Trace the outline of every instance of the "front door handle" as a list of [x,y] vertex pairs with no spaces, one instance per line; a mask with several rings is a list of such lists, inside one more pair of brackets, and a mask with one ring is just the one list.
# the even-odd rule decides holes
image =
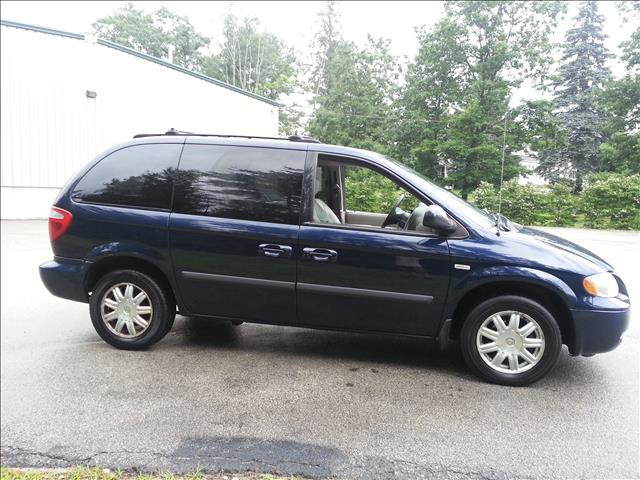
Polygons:
[[260,244],[258,247],[258,251],[260,255],[267,257],[279,258],[292,256],[292,247],[284,245],[270,244]]
[[303,248],[303,258],[308,259],[319,262],[328,262],[332,263],[336,261],[339,254],[334,250],[319,248]]

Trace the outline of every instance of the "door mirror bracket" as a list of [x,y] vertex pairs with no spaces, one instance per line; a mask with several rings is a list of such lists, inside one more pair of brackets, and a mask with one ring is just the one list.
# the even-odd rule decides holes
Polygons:
[[450,219],[442,207],[435,205],[429,205],[424,213],[423,222],[423,226],[429,227],[446,234],[450,234],[456,231],[458,227],[457,223],[454,220]]

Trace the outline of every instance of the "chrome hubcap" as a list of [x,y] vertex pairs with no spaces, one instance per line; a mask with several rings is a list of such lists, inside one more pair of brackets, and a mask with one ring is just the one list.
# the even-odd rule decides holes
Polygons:
[[117,336],[128,338],[137,337],[147,330],[152,320],[153,312],[150,300],[146,292],[139,287],[131,283],[121,283],[114,286],[103,296],[101,304],[101,317],[108,329]]
[[485,363],[493,369],[502,373],[514,374],[524,372],[534,367],[542,358],[545,346],[544,334],[539,324],[529,315],[516,311],[502,311],[488,317],[481,325],[476,337],[476,344],[478,352]]

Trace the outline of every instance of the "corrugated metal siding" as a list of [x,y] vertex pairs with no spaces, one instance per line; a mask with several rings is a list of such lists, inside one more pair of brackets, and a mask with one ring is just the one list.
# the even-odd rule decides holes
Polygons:
[[[277,108],[262,101],[108,47],[75,39],[2,26],[0,78],[1,94],[1,183],[2,187],[61,187],[79,168],[102,150],[116,143],[130,139],[135,133],[162,132],[172,127],[187,131],[275,136],[278,128]],[[86,90],[97,91],[97,99],[86,98]]]

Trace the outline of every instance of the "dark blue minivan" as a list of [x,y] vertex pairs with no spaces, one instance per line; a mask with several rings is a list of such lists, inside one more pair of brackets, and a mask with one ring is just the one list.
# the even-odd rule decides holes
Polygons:
[[[524,385],[538,380],[554,367],[563,343],[572,355],[589,356],[616,348],[628,324],[630,303],[626,287],[609,264],[592,253],[568,241],[481,211],[402,164],[372,152],[323,144],[305,137],[269,138],[183,134],[173,131],[157,135],[140,135],[99,155],[63,188],[50,212],[49,229],[54,259],[40,266],[41,279],[53,295],[90,304],[91,319],[98,334],[109,344],[122,349],[143,349],[162,339],[170,331],[177,311],[180,315],[303,327],[421,337],[444,345],[457,340],[468,367],[486,380],[507,385]],[[370,199],[391,194],[397,199],[388,212],[381,212]]]

